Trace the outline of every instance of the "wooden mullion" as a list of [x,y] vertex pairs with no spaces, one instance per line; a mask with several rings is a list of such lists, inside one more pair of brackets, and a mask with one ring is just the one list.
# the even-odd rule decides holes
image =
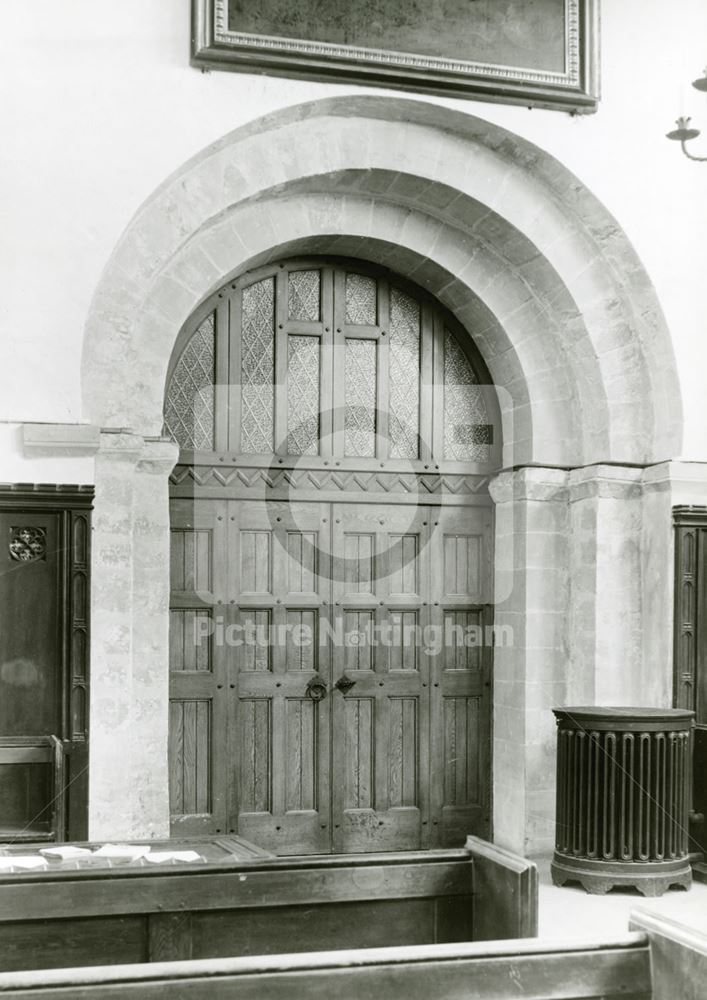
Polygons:
[[224,353],[227,359],[228,371],[227,381],[228,421],[227,448],[235,454],[241,454],[241,411],[242,403],[241,370],[242,308],[242,283],[238,284],[235,294],[229,298],[228,307],[228,351]]
[[59,731],[54,734],[61,739],[70,739],[70,709],[73,684],[73,673],[71,661],[71,647],[73,632],[74,611],[73,562],[71,519],[71,511],[64,509],[57,514],[57,537],[59,548],[57,563],[58,578],[56,584],[60,602],[60,611],[58,621],[57,647],[60,651],[60,714]]
[[432,318],[433,347],[432,352],[432,447],[433,451],[432,458],[436,463],[441,463],[444,459],[444,323],[442,317],[435,311]]
[[337,268],[334,273],[333,318],[333,349],[332,353],[333,369],[333,431],[332,438],[334,454],[343,458],[345,454],[345,420],[346,398],[345,370],[346,350],[345,321],[345,271]]
[[322,330],[320,342],[320,414],[319,437],[319,453],[322,458],[329,459],[333,458],[335,453],[333,436],[335,395],[334,380],[335,361],[334,354],[334,290],[335,272],[332,267],[322,267],[321,272],[321,326]]
[[428,462],[432,460],[434,451],[432,432],[434,424],[433,416],[434,394],[434,371],[433,367],[434,349],[434,313],[428,304],[422,303],[420,313],[421,324],[420,331],[420,394],[419,417],[419,459]]
[[280,268],[275,275],[275,341],[274,364],[274,454],[287,455],[287,387],[288,365],[288,290],[289,271]]
[[[700,586],[699,561],[699,527],[693,525],[676,527],[676,538],[675,635],[674,703],[677,707],[694,710],[696,693],[696,653],[699,640],[699,623],[697,619],[698,599],[698,590]],[[687,635],[691,638],[689,657],[685,655],[685,644],[684,640]],[[686,565],[686,553],[688,548],[692,549],[692,565]],[[690,594],[689,607],[685,606],[685,593],[688,589]]]
[[376,455],[382,463],[389,458],[390,447],[389,430],[389,413],[390,401],[389,384],[390,362],[389,352],[390,328],[390,294],[388,281],[380,280],[378,284],[378,316],[380,328],[380,336],[376,356],[377,362],[376,369],[377,373],[376,402],[377,409],[376,432]]
[[214,343],[215,355],[214,422],[214,451],[223,452],[229,448],[229,423],[230,409],[229,376],[229,319],[231,295],[226,298],[217,300],[214,326],[215,338]]
[[696,578],[694,597],[694,632],[692,674],[692,703],[690,707],[695,713],[695,724],[704,727],[707,723],[707,616],[705,612],[707,597],[707,527],[700,527],[696,532],[695,560]]
[[[429,695],[429,793],[428,797],[429,815],[429,847],[438,847],[441,837],[441,825],[444,796],[443,772],[444,746],[442,691],[444,651],[428,657],[429,667],[428,687]],[[430,593],[438,599],[429,608],[430,622],[444,627],[444,617],[445,607],[440,600],[444,592],[444,529],[439,511],[430,509],[428,521],[432,539],[436,535],[437,544],[428,545]]]

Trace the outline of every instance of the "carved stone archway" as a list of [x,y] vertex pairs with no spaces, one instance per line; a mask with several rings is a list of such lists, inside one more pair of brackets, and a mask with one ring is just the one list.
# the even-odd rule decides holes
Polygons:
[[83,360],[84,417],[105,429],[97,462],[94,581],[92,836],[164,834],[168,828],[166,765],[168,475],[176,450],[160,438],[165,377],[176,336],[192,310],[231,275],[285,254],[330,252],[388,264],[435,294],[472,334],[504,402],[504,471],[493,489],[497,505],[497,615],[513,629],[514,645],[497,651],[495,689],[495,839],[519,850],[539,849],[550,843],[552,811],[552,705],[567,699],[613,697],[658,700],[665,694],[661,672],[649,686],[641,681],[643,602],[640,542],[644,468],[679,454],[681,427],[679,391],[670,338],[650,281],[618,223],[570,172],[538,147],[478,118],[424,103],[394,98],[346,97],[286,109],[237,130],[196,156],[163,183],[132,219],[104,271],[87,319]]

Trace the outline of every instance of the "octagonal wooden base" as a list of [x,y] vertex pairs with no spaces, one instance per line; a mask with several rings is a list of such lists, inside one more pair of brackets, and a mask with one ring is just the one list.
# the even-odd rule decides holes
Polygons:
[[659,896],[672,887],[691,888],[692,870],[688,858],[651,862],[612,862],[569,856],[555,851],[551,869],[553,884],[561,886],[571,882],[579,883],[588,893],[602,895],[614,888],[635,888],[647,897]]

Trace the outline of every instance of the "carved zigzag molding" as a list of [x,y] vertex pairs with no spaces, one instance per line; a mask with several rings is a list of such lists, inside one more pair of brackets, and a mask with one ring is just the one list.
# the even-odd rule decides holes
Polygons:
[[253,469],[243,468],[234,469],[200,466],[177,466],[170,477],[170,482],[177,487],[192,482],[199,486],[209,487],[220,486],[225,488],[235,485],[251,489],[262,484],[270,490],[282,489],[374,493],[438,494],[449,493],[457,495],[476,494],[488,485],[489,476],[447,474],[441,475],[404,474],[379,472],[351,472],[333,471]]

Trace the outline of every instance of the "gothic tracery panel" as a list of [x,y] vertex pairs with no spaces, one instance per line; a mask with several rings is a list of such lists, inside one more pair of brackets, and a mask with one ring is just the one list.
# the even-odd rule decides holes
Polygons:
[[374,341],[348,338],[345,345],[345,452],[347,456],[366,457],[376,457],[376,394],[377,372],[377,347]]
[[185,451],[225,451],[257,456],[280,455],[333,458],[479,463],[490,462],[493,434],[485,387],[457,333],[437,308],[389,279],[334,266],[307,267],[302,261],[262,269],[260,279],[227,285],[214,296],[215,309],[194,328],[175,365],[165,398],[165,427]]
[[212,313],[198,327],[182,352],[170,381],[165,404],[165,429],[184,450],[212,450],[214,446],[214,401],[215,355],[214,317]]
[[393,287],[390,294],[389,385],[389,429],[391,457],[398,458],[415,459],[419,457],[418,434],[419,430],[420,374],[420,306],[413,298]]
[[308,322],[317,322],[320,318],[320,270],[296,270],[289,273],[288,303],[289,307],[289,318],[292,320]]
[[274,407],[275,303],[274,278],[268,278],[244,288],[242,295],[241,376],[242,405],[241,410],[241,451],[248,454],[271,454],[274,446]]
[[377,321],[377,283],[374,278],[349,271],[346,275],[345,291],[346,305],[346,323],[353,325],[375,325]]
[[457,340],[449,330],[445,330],[444,345],[444,457],[451,460],[484,462],[489,460],[490,430],[485,405],[476,374]]
[[287,379],[288,405],[287,424],[288,428],[287,451],[289,455],[317,455],[319,450],[320,376],[320,358],[319,341],[316,337],[291,335],[288,339],[288,374]]

